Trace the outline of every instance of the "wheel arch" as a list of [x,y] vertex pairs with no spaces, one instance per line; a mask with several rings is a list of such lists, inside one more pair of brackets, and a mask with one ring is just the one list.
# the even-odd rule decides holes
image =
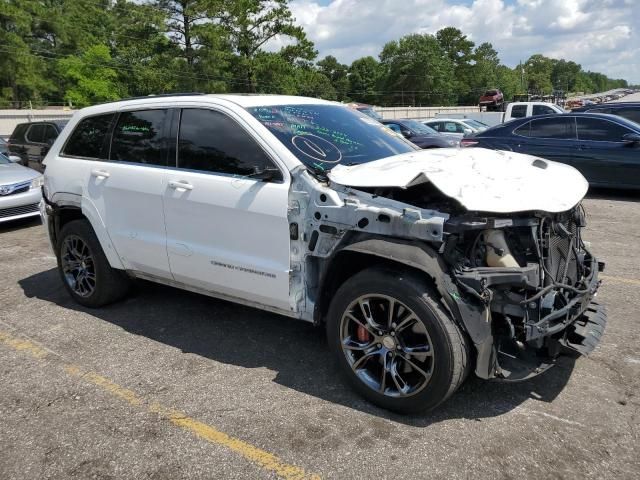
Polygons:
[[111,267],[124,270],[124,267],[112,243],[104,223],[96,208],[91,202],[81,201],[79,196],[75,195],[64,195],[55,202],[47,202],[52,208],[52,213],[49,228],[51,238],[51,242],[55,252],[58,240],[58,236],[63,226],[71,221],[84,219],[88,221],[96,235],[107,259]]

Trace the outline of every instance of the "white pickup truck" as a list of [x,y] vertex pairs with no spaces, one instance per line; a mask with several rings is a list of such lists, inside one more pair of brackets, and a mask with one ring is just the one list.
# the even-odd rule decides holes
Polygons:
[[448,112],[435,114],[437,118],[443,117],[456,119],[467,118],[482,122],[490,126],[494,126],[514,119],[527,117],[546,114],[561,113],[567,112],[557,105],[546,102],[511,102],[506,107],[505,112],[480,112],[450,113]]
[[[565,347],[586,354],[597,345],[607,319],[601,306],[592,301],[598,287],[599,265],[580,238],[586,217],[580,203],[589,185],[579,172],[570,166],[515,153],[474,148],[422,150],[378,122],[342,104],[309,98],[266,95],[186,95],[149,97],[89,107],[76,113],[46,156],[42,215],[57,259],[61,280],[72,298],[89,308],[99,308],[125,296],[132,278],[146,279],[326,326],[329,347],[345,375],[358,392],[380,406],[405,413],[435,407],[453,394],[471,370],[484,379],[523,380],[547,370]],[[211,338],[212,349],[221,338]]]

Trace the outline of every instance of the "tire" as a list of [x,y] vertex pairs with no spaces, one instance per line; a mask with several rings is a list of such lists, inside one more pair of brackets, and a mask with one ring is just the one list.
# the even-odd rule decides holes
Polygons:
[[100,307],[116,301],[124,297],[129,289],[131,282],[128,276],[122,271],[115,269],[110,266],[97,237],[91,226],[87,220],[73,220],[63,226],[58,237],[56,252],[58,264],[58,268],[63,284],[73,299],[81,305],[92,308]]
[[[454,393],[467,376],[469,351],[467,338],[438,302],[437,297],[426,281],[414,273],[380,268],[371,268],[360,272],[346,281],[337,291],[329,308],[326,327],[329,346],[348,381],[358,393],[371,402],[386,409],[405,414],[434,409]],[[413,313],[417,320],[407,320]],[[366,322],[366,311],[372,322]]]

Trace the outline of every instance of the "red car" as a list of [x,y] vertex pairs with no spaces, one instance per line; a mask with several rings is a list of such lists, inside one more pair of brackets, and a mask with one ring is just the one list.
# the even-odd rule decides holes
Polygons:
[[489,110],[498,110],[502,107],[503,101],[503,94],[500,90],[496,89],[487,90],[480,98],[479,103],[480,107],[485,107]]

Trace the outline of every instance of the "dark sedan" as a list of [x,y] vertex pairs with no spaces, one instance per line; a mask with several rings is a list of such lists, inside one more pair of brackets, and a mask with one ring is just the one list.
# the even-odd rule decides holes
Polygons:
[[607,103],[584,106],[575,109],[571,112],[595,113],[612,114],[620,116],[637,123],[640,124],[640,102],[618,102],[616,103]]
[[518,119],[489,129],[462,140],[462,147],[481,147],[499,150],[508,150],[528,154],[571,165],[578,169],[593,186],[640,189],[640,125],[618,116],[605,114],[576,113],[547,115]]
[[422,149],[433,148],[457,147],[460,143],[459,139],[448,137],[439,133],[435,130],[415,120],[405,119],[398,119],[396,120],[382,120],[381,122],[389,128],[400,134],[413,143]]

